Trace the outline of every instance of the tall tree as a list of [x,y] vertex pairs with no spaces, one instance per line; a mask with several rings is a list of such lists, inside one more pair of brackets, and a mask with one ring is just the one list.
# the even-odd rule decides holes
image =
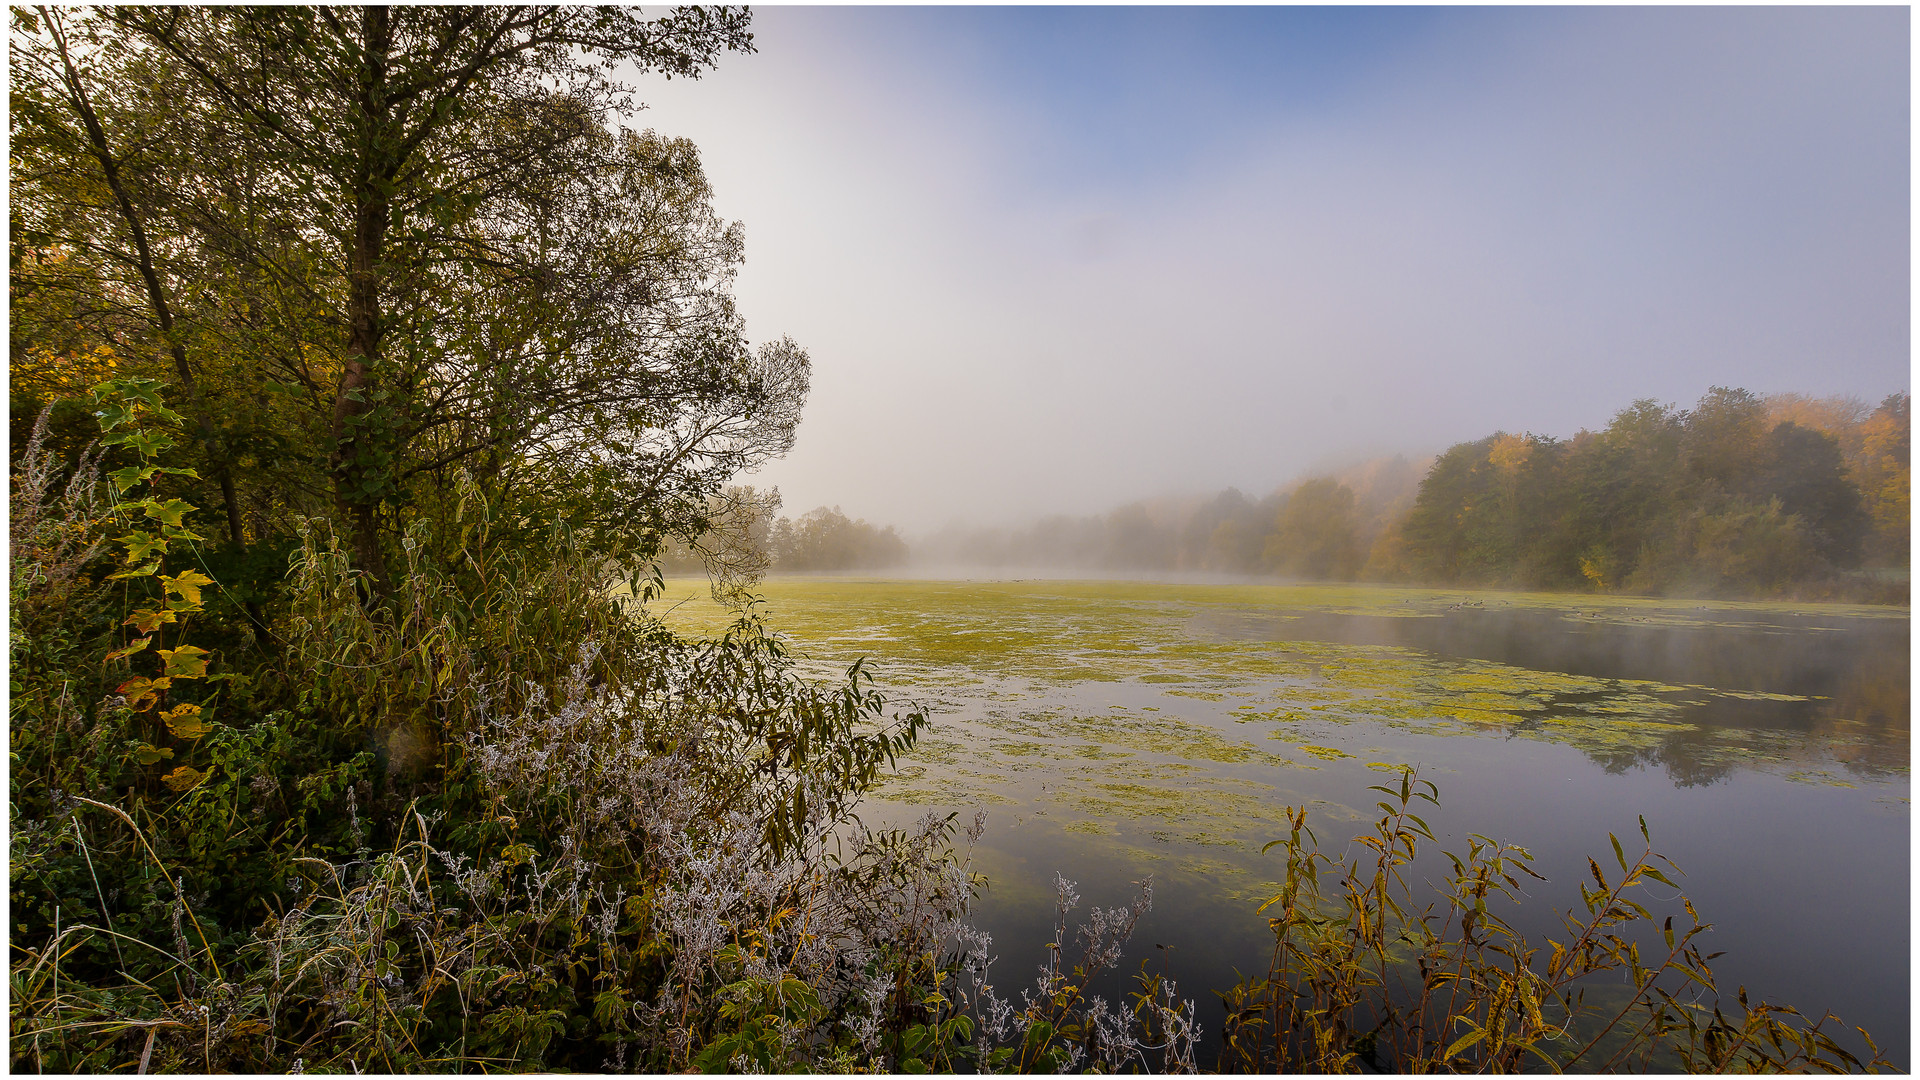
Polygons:
[[1874,559],[1885,565],[1906,566],[1910,560],[1911,545],[1910,524],[1911,477],[1910,472],[1910,394],[1900,393],[1887,396],[1863,424],[1862,455],[1855,471],[1873,527],[1872,540]]
[[[609,550],[646,553],[664,530],[698,529],[707,497],[737,468],[789,446],[808,378],[805,354],[788,341],[752,352],[728,291],[743,237],[711,212],[710,192],[691,144],[612,127],[636,108],[614,69],[695,77],[726,51],[751,51],[744,10],[688,7],[650,18],[629,9],[504,7],[127,8],[74,17],[67,64],[15,65],[15,85],[47,106],[28,121],[50,128],[80,97],[109,102],[100,130],[137,158],[157,131],[167,158],[137,173],[150,248],[165,251],[159,293],[191,296],[207,366],[223,365],[224,380],[187,367],[208,389],[207,413],[244,415],[261,394],[300,418],[307,437],[290,447],[344,524],[360,567],[384,577],[383,543],[408,505],[444,492],[461,468],[485,478],[492,493],[517,500],[511,522],[563,516],[598,535]],[[123,277],[124,248],[73,215],[51,183],[30,188],[41,245],[93,256],[103,278]],[[14,55],[51,56],[67,16],[50,10],[15,25]],[[59,96],[51,72],[82,89]]]
[[1788,421],[1777,424],[1767,436],[1763,446],[1759,485],[1765,497],[1776,499],[1784,513],[1799,517],[1808,533],[1812,549],[1835,566],[1854,566],[1859,562],[1861,544],[1871,523],[1862,508],[1861,492],[1847,478],[1839,442],[1834,436]]
[[1705,394],[1686,418],[1682,447],[1692,473],[1729,491],[1742,490],[1755,473],[1762,455],[1763,442],[1770,428],[1764,402],[1746,390],[1714,386]]
[[1267,536],[1262,558],[1268,569],[1285,575],[1321,580],[1349,580],[1356,576],[1366,554],[1358,539],[1354,492],[1329,477],[1307,481],[1296,488],[1277,511],[1273,532]]
[[[73,321],[91,314],[108,348],[146,352],[169,366],[185,393],[184,406],[207,453],[222,493],[230,543],[243,544],[240,506],[235,494],[230,453],[216,427],[188,354],[186,329],[176,317],[175,274],[167,253],[156,249],[170,238],[152,234],[163,212],[152,204],[152,171],[173,156],[158,148],[177,143],[177,115],[129,98],[118,84],[95,85],[83,72],[87,56],[100,56],[104,43],[84,25],[76,40],[65,12],[42,6],[29,13],[17,9],[10,56],[14,73],[14,178],[31,206],[27,215],[15,214],[13,269],[21,274],[29,310],[52,299],[61,306],[53,319],[20,319],[26,325]],[[36,344],[32,332],[12,335],[30,365]],[[69,330],[59,335],[67,355],[88,350]],[[81,251],[49,249],[61,239],[85,237]],[[66,227],[55,232],[31,229],[26,220],[44,225],[56,220]],[[105,256],[105,265],[84,255]]]

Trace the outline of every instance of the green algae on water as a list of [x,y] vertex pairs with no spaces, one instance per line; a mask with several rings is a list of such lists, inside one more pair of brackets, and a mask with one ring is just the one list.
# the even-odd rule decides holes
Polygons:
[[[1906,777],[1905,730],[1837,721],[1811,733],[1696,724],[1687,717],[1714,702],[1771,706],[1810,702],[1798,695],[1538,670],[1487,660],[1444,658],[1404,646],[1220,636],[1208,620],[1258,618],[1297,626],[1305,616],[1436,618],[1457,610],[1547,612],[1573,624],[1690,628],[1801,616],[1809,605],[1658,601],[1644,598],[1449,591],[1368,586],[1190,585],[1087,581],[958,582],[783,578],[765,582],[763,616],[823,678],[864,656],[886,690],[924,701],[936,710],[936,726],[876,794],[900,803],[1048,805],[1088,823],[1098,817],[1157,819],[1179,810],[1202,845],[1240,832],[1247,813],[1272,821],[1280,793],[1252,797],[1238,785],[1251,775],[1338,765],[1354,756],[1332,745],[1334,732],[1352,731],[1373,745],[1404,735],[1531,740],[1574,746],[1604,768],[1666,767],[1679,783],[1698,783],[1734,769],[1768,771],[1799,783],[1828,786]],[[683,631],[716,633],[734,617],[692,584],[675,582],[660,610]],[[1820,607],[1835,619],[1905,617],[1886,608]]]

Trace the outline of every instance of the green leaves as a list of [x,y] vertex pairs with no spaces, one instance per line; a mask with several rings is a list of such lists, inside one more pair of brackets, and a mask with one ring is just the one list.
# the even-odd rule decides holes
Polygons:
[[116,542],[122,545],[126,552],[125,556],[129,563],[137,562],[154,553],[167,553],[168,539],[138,530],[130,533],[116,538]]
[[155,650],[165,663],[164,675],[169,678],[202,678],[206,674],[208,650],[189,645],[185,645],[171,650]]
[[136,407],[121,401],[98,401],[101,391],[108,383],[94,390],[98,406],[94,414],[103,431],[111,431],[116,427],[133,419],[136,414]]
[[[164,405],[159,392],[165,384],[155,379],[144,377],[123,377],[101,383],[93,388],[92,394],[103,410],[121,409],[129,419],[142,407],[161,420],[178,422],[181,418]],[[103,430],[111,430],[114,425],[102,420]]]
[[157,519],[163,524],[177,527],[181,526],[185,514],[194,511],[196,507],[179,499],[170,499],[163,502],[155,500],[146,500],[139,504],[141,509],[147,516]]
[[186,604],[192,605],[197,609],[201,602],[201,587],[213,583],[213,579],[195,570],[189,569],[178,575],[160,577],[167,594],[180,597]]
[[169,748],[158,748],[144,742],[135,746],[131,754],[132,759],[143,766],[156,764],[163,760],[173,758],[173,751]]
[[170,475],[199,480],[199,474],[196,470],[188,468],[175,468],[149,464],[141,466],[132,466],[110,472],[108,475],[115,487],[123,491],[129,490],[136,484],[147,481],[157,475]]
[[151,431],[136,431],[103,439],[106,445],[125,445],[135,450],[144,458],[152,458],[175,445],[174,441],[163,433]]
[[[157,523],[157,531],[135,528],[113,539],[121,547],[124,569],[110,576],[110,580],[158,579],[163,603],[137,607],[120,622],[143,636],[105,656],[105,662],[134,658],[150,650],[162,666],[158,676],[137,676],[124,682],[119,690],[135,713],[153,708],[175,681],[206,678],[210,650],[178,642],[172,649],[155,648],[161,628],[180,625],[182,618],[202,611],[202,588],[215,583],[208,575],[190,568],[172,576],[161,572],[173,539],[201,540],[184,522],[195,506],[179,498],[150,496],[122,501],[113,508],[117,514],[139,514]],[[111,474],[116,487],[123,491],[165,475],[198,479],[195,471],[158,465],[153,457],[173,444],[166,436],[145,426],[155,421],[177,422],[180,418],[161,403],[159,381],[141,378],[108,380],[94,388],[93,395],[102,429],[130,428],[104,441],[133,448],[144,462]],[[190,741],[204,737],[212,729],[202,717],[202,704],[183,703],[160,714],[172,736]],[[182,792],[198,783],[202,774],[184,766],[168,776],[168,785]],[[170,749],[149,748],[134,755],[141,764],[154,764],[173,753]]]
[[108,475],[115,487],[123,491],[131,489],[135,484],[146,481],[158,471],[158,467],[149,465],[128,467],[110,472]]

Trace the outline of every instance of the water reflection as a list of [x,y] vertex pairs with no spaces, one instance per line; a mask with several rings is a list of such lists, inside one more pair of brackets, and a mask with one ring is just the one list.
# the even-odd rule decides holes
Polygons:
[[[1192,619],[1195,631],[1228,640],[1331,643],[1416,649],[1437,657],[1495,662],[1525,669],[1612,680],[1642,680],[1700,692],[1664,691],[1659,696],[1677,705],[1671,732],[1652,745],[1585,747],[1591,757],[1612,773],[1648,766],[1661,769],[1679,786],[1701,786],[1724,780],[1742,765],[1723,753],[1713,728],[1799,735],[1779,752],[1790,755],[1816,747],[1856,778],[1907,772],[1910,747],[1910,624],[1903,618],[1714,611],[1697,621],[1674,623],[1672,610],[1647,614],[1513,609],[1496,606],[1463,606],[1408,617],[1311,611],[1293,616],[1254,610],[1204,612]],[[1543,712],[1520,721],[1515,733],[1532,733],[1556,716],[1578,715],[1607,695],[1597,692],[1553,695]]]
[[1578,907],[1587,855],[1605,852],[1608,832],[1631,837],[1644,814],[1662,850],[1686,869],[1685,891],[1712,923],[1721,984],[1866,1026],[1895,1061],[1907,1061],[1909,977],[1908,629],[1907,612],[1650,604],[1486,593],[1465,602],[1414,589],[1157,586],[1145,583],[769,582],[770,616],[827,679],[864,655],[889,691],[933,705],[937,726],[882,785],[868,819],[907,822],[926,812],[991,810],[981,863],[993,881],[979,915],[996,940],[1003,991],[1028,984],[1051,936],[1053,873],[1079,881],[1088,904],[1124,904],[1142,874],[1155,874],[1157,907],[1136,939],[1129,966],[1168,944],[1183,993],[1199,999],[1208,1031],[1220,1031],[1216,991],[1264,964],[1272,943],[1254,907],[1282,868],[1260,849],[1283,828],[1283,807],[1302,806],[1333,849],[1364,829],[1378,762],[1416,763],[1443,791],[1443,845],[1460,850],[1471,831],[1527,845],[1552,881],[1531,888],[1517,922],[1533,937],[1556,933],[1558,911]]
[[[1671,684],[1827,699],[1790,712],[1780,723],[1807,725],[1813,716],[1907,722],[1908,710],[1909,627],[1906,619],[1715,613],[1713,623],[1662,625],[1565,613],[1480,608],[1413,617],[1313,612],[1293,617],[1250,611],[1203,614],[1196,621],[1215,632],[1237,638],[1404,646],[1443,656],[1488,660],[1530,669],[1612,679],[1641,679]],[[1729,711],[1703,713],[1695,722],[1741,724],[1744,713]]]

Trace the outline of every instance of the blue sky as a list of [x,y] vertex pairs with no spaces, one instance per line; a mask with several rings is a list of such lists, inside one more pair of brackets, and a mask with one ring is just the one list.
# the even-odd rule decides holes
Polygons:
[[790,513],[825,504],[920,531],[952,519],[1012,522],[1043,511],[1100,512],[1130,498],[1237,486],[1256,495],[1329,464],[1384,452],[1426,453],[1500,429],[1570,435],[1644,395],[1688,405],[1713,384],[1877,398],[1910,385],[1909,16],[1906,9],[757,8],[757,55],[730,58],[702,81],[644,82],[641,124],[699,143],[722,215],[745,221],[749,252],[738,290],[754,338],[792,334],[813,356],[814,390],[794,453],[748,480],[782,487]]
[[907,10],[873,26],[887,46],[924,51],[930,42],[949,50],[949,73],[984,89],[982,103],[1014,123],[1031,124],[1020,180],[1039,193],[1092,188],[1126,193],[1144,184],[1183,180],[1221,155],[1233,155],[1251,135],[1269,140],[1290,121],[1328,114],[1365,92],[1438,23],[1471,24],[1481,17],[1438,9],[1298,8],[974,8]]

